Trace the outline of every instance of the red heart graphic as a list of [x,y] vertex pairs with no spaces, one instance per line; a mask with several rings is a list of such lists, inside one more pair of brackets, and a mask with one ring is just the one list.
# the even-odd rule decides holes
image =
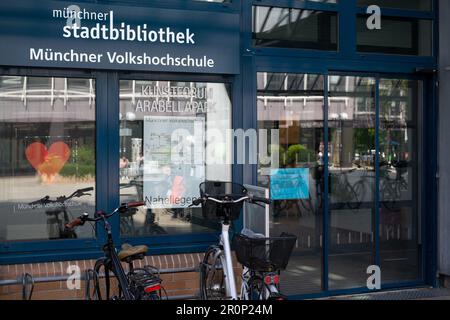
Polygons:
[[45,145],[39,142],[35,142],[29,145],[26,149],[25,153],[26,157],[29,162],[37,172],[41,175],[53,176],[59,173],[64,166],[66,162],[70,157],[70,148],[63,142],[59,141],[52,144],[48,150]]

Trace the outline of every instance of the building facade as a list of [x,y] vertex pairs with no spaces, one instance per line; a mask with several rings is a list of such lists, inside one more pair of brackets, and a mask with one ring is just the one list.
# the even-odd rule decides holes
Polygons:
[[[448,64],[442,54],[446,23],[441,17],[450,12],[447,3],[430,0],[219,0],[215,1],[173,0],[43,1],[22,0],[0,4],[0,209],[0,267],[1,299],[21,297],[16,279],[27,273],[38,279],[36,295],[42,298],[80,298],[84,292],[63,289],[67,270],[74,263],[86,270],[100,254],[104,231],[89,224],[69,233],[63,225],[83,212],[110,211],[125,201],[146,201],[146,207],[110,219],[116,244],[148,244],[149,254],[144,262],[165,269],[164,281],[171,296],[188,297],[196,294],[198,278],[196,271],[202,252],[217,239],[218,221],[204,217],[201,208],[188,206],[199,193],[198,184],[206,180],[232,181],[269,195],[273,201],[268,211],[249,217],[250,208],[235,224],[235,231],[258,225],[267,234],[276,236],[285,231],[296,235],[298,239],[287,270],[282,273],[283,292],[295,299],[370,291],[366,284],[373,265],[381,268],[381,289],[438,285],[438,275],[450,272],[446,240],[445,152],[438,153],[439,140],[445,149],[445,80]],[[93,187],[93,192],[66,200],[75,190]],[[442,81],[437,86],[439,65]],[[443,164],[438,175],[438,158]]]

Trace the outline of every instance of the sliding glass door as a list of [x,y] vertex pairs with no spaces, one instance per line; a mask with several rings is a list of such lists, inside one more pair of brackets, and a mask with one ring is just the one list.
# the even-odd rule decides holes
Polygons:
[[257,76],[258,93],[257,102],[258,129],[275,130],[278,134],[269,136],[266,147],[269,153],[276,153],[279,159],[278,163],[258,164],[257,184],[269,189],[273,201],[270,218],[270,234],[276,236],[285,231],[297,235],[298,241],[287,270],[283,275],[286,294],[301,294],[367,287],[368,266],[377,265],[381,271],[381,285],[422,280],[422,259],[421,179],[422,120],[424,90],[422,80],[341,74],[296,74],[259,72]]
[[422,146],[421,139],[421,127],[420,122],[422,111],[423,81],[400,79],[382,79],[380,81],[380,137],[379,141],[380,147],[379,184],[380,200],[379,204],[380,224],[379,238],[380,242],[380,262],[384,282],[396,282],[404,280],[411,281],[421,277],[421,259],[422,241],[420,233],[421,227],[420,209],[421,197],[420,158]]
[[[297,236],[298,240],[287,271],[282,274],[283,292],[289,294],[320,292],[322,287],[322,252],[323,176],[323,158],[324,146],[323,142],[324,124],[323,120],[324,88],[324,76],[311,74],[265,73],[258,73],[258,130],[271,130],[270,137],[278,137],[277,141],[268,140],[267,149],[272,153],[277,153],[278,163],[267,165],[260,164],[258,168],[258,184],[270,189],[273,202],[270,218],[270,235],[277,236],[284,232],[288,232]],[[290,185],[281,182],[287,176]]]
[[376,106],[375,102],[376,88],[376,79],[371,77],[346,76],[334,75],[329,77],[329,96],[328,113],[329,135],[328,165],[329,181],[329,268],[329,289],[338,289],[358,287],[365,285],[367,276],[366,270],[369,265],[375,264],[374,242],[375,188],[375,140]]

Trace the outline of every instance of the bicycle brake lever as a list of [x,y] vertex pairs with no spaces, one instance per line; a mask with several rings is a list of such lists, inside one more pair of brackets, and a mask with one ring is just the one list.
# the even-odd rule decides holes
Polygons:
[[93,194],[89,193],[82,193],[76,196],[78,196],[79,197],[86,196],[90,196]]

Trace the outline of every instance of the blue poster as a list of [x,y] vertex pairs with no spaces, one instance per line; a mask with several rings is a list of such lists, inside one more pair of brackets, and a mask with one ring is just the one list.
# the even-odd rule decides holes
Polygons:
[[287,168],[283,169],[271,169],[270,184],[271,199],[274,200],[305,199],[309,198],[309,168]]

